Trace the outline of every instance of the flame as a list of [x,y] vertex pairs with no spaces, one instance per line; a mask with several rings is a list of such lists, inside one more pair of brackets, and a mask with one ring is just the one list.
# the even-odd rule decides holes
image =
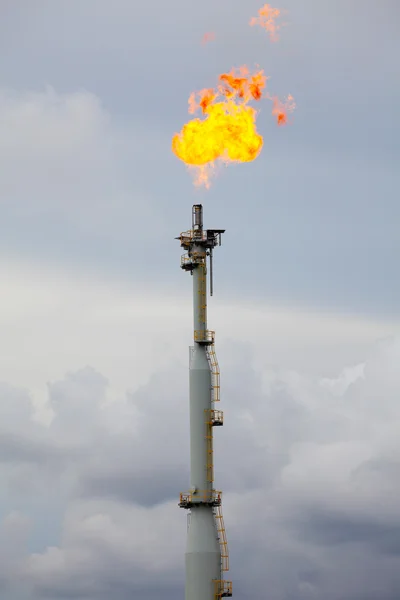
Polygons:
[[[267,79],[262,69],[251,74],[245,65],[237,69],[220,75],[218,85],[214,88],[207,88],[191,94],[188,101],[188,113],[193,116],[198,110],[203,118],[194,117],[184,125],[180,133],[176,133],[172,139],[172,149],[176,156],[185,163],[194,176],[194,182],[196,186],[210,187],[210,179],[219,166],[235,162],[251,162],[260,154],[263,145],[263,138],[257,131],[256,123],[258,112],[248,103],[266,98],[273,102],[272,114],[275,118],[278,126],[289,124],[289,114],[295,109],[295,102],[290,94],[283,102],[277,97],[264,92]],[[266,4],[258,11],[258,17],[253,17],[250,21],[250,26],[259,25],[269,33],[271,41],[277,41],[278,37],[277,33],[281,26],[276,24],[276,19],[281,16],[281,11]],[[215,33],[206,33],[203,37],[203,44],[215,39]]]
[[281,11],[276,8],[272,8],[269,4],[265,4],[258,12],[258,17],[251,18],[250,22],[250,26],[259,25],[263,28],[269,33],[271,42],[276,42],[279,38],[277,32],[282,26],[276,24],[275,21],[281,15]]
[[172,150],[178,157],[195,171],[195,184],[210,187],[210,178],[218,161],[223,163],[238,162],[249,162],[255,159],[260,153],[263,143],[263,138],[258,133],[256,127],[257,111],[247,103],[252,100],[260,101],[267,79],[262,70],[251,75],[246,67],[241,67],[237,74],[234,69],[229,73],[225,73],[219,76],[220,83],[216,89],[205,89],[197,93],[192,93],[189,99],[189,113],[193,114],[200,110],[206,119],[195,118],[187,123],[179,134],[175,134],[172,140]]
[[295,105],[294,99],[292,95],[288,95],[285,102],[281,102],[277,97],[272,97],[273,104],[272,115],[276,117],[278,126],[282,126],[288,124],[288,113],[292,112],[295,108],[296,104]]
[[202,44],[204,45],[210,42],[215,40],[215,36],[216,37],[214,32],[208,32],[204,34],[202,40]]
[[246,103],[252,99],[259,101],[262,96],[262,92],[266,85],[267,78],[262,70],[250,75],[247,66],[243,66],[239,68],[239,72],[237,75],[233,68],[231,72],[220,75],[219,80],[225,84],[225,86],[220,86],[220,92],[224,94],[228,99],[236,96]]

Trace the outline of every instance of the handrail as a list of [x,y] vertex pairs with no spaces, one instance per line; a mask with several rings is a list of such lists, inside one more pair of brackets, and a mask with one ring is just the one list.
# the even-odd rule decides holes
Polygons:
[[229,554],[227,541],[225,529],[222,512],[221,506],[219,505],[216,510],[215,518],[217,519],[217,529],[218,535],[221,551],[221,571],[229,571]]
[[217,600],[223,597],[231,597],[232,595],[232,583],[231,581],[221,580],[214,580],[215,591],[214,595],[216,600]]
[[207,357],[210,367],[211,371],[212,383],[212,402],[220,402],[220,374],[217,356],[216,356],[214,344],[210,344],[211,347],[207,349]]
[[207,241],[207,232],[203,230],[199,231],[200,230],[191,230],[193,229],[182,232],[181,233],[179,237],[181,242],[187,239],[191,241],[194,240]]
[[216,505],[216,506],[220,504],[222,499],[222,492],[214,490],[202,490],[195,493],[191,492],[184,492],[180,493],[180,505],[185,505],[189,504],[202,503],[202,502]]
[[194,333],[194,341],[206,343],[207,345],[211,345],[214,343],[215,337],[215,331],[205,330],[195,330]]

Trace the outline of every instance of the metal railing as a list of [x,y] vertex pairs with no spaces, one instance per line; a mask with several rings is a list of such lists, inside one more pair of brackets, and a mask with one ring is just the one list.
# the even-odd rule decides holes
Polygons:
[[194,241],[207,241],[207,232],[203,230],[188,230],[180,233],[180,240],[181,244],[186,244],[188,245]]
[[[211,347],[207,349],[207,359],[208,359],[211,371],[212,387],[212,402],[220,402],[220,374],[218,362],[214,347],[214,342],[208,345]],[[213,335],[213,340],[215,339],[215,335]]]
[[229,554],[227,541],[224,523],[223,519],[222,510],[220,505],[218,505],[215,512],[215,516],[217,524],[217,528],[218,536],[221,552],[221,571],[229,571]]
[[180,499],[179,506],[183,507],[188,508],[192,505],[197,504],[202,504],[203,503],[218,507],[221,503],[222,499],[222,492],[214,490],[209,491],[205,490],[203,491],[199,491],[195,493],[189,492],[184,492],[180,493]]
[[223,425],[223,421],[224,417],[223,412],[222,410],[208,409],[203,409],[206,414],[206,423],[208,426]]
[[219,410],[211,410],[211,423],[214,425],[223,425],[223,411]]
[[193,264],[193,268],[196,265],[203,264],[205,260],[205,255],[204,255],[200,253],[192,253],[189,257],[189,253],[184,253],[186,254],[181,255],[181,268],[186,269],[190,268]]
[[195,342],[206,343],[207,345],[211,345],[214,343],[215,337],[215,333],[214,331],[206,330],[195,330],[194,333],[194,340]]
[[232,582],[224,580],[214,580],[215,592],[214,591],[215,600],[218,600],[219,598],[226,597],[231,597],[232,595]]
[[181,267],[185,267],[187,265],[192,263],[193,262],[191,257],[187,254],[183,254],[182,256],[181,254]]

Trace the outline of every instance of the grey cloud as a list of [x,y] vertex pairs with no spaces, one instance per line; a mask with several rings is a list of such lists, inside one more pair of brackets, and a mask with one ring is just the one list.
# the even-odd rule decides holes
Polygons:
[[[374,589],[376,600],[383,588],[400,589],[396,578],[398,554],[396,538],[399,520],[397,471],[398,447],[398,339],[387,339],[376,345],[363,364],[348,369],[332,380],[263,365],[263,354],[258,356],[252,345],[242,345],[230,339],[217,348],[221,362],[222,408],[225,413],[225,426],[216,432],[215,461],[215,484],[224,491],[224,512],[231,552],[231,573],[237,592],[250,599],[260,594],[267,586],[272,599],[299,597],[305,600],[324,595],[332,600],[357,596],[360,590]],[[8,461],[5,475],[14,484],[6,486],[11,502],[24,502],[24,510],[33,522],[46,523],[34,548],[26,548],[2,575],[3,584],[18,591],[20,580],[40,598],[74,597],[90,600],[103,596],[117,578],[121,595],[150,579],[157,587],[162,581],[169,591],[182,583],[185,524],[185,513],[177,507],[178,494],[188,486],[188,369],[171,358],[142,385],[110,402],[108,378],[88,366],[48,385],[49,404],[55,415],[49,427],[33,423],[28,394],[5,387],[4,407],[10,402],[10,430],[6,426],[7,410],[3,414],[3,429],[13,444],[14,462]],[[65,452],[57,467],[48,472],[45,452]],[[25,465],[27,441],[41,442],[31,456],[36,462]],[[356,552],[355,570],[368,572],[368,577],[353,576],[350,567]],[[58,537],[54,524],[64,512],[63,531]],[[384,574],[371,581],[371,563]],[[48,520],[36,514],[38,505],[47,508]],[[332,570],[340,577],[340,586],[331,578]],[[72,450],[78,446],[83,452],[77,457]]]
[[88,366],[78,371],[67,374],[64,380],[50,383],[48,385],[48,394],[49,406],[55,414],[51,426],[51,430],[61,436],[72,436],[76,439],[87,438],[99,424],[97,421],[101,405],[105,402],[108,383],[107,379],[94,369]]
[[328,512],[320,508],[301,515],[301,521],[297,522],[294,527],[297,536],[304,541],[323,546],[354,544],[360,543],[366,546],[370,546],[378,553],[398,555],[400,548],[400,524],[390,523],[391,524],[379,523],[379,514],[376,515],[376,520],[355,519],[354,516],[344,516],[339,513]]
[[[89,497],[112,498],[117,500],[151,507],[174,498],[178,505],[179,492],[187,489],[188,485],[189,473],[187,468],[173,467],[160,469],[144,467],[141,471],[135,466],[124,472],[115,465],[103,473],[89,472],[83,475],[80,487],[83,495]],[[137,455],[133,455],[131,459],[137,462]]]
[[354,472],[354,480],[360,480],[373,476],[377,485],[382,484],[387,480],[394,482],[400,481],[400,457],[396,460],[392,458],[390,459],[381,457],[366,461],[359,466]]
[[85,455],[86,447],[71,437],[67,440],[58,439],[56,432],[34,420],[35,410],[29,395],[25,391],[2,383],[0,389],[0,411],[1,415],[0,436],[0,464],[2,464],[2,485],[22,495],[32,493],[48,485],[52,478],[61,476],[69,469],[71,465],[79,463]]
[[[252,354],[230,344],[226,352],[222,383],[223,397],[220,407],[226,410],[226,430],[216,432],[216,485],[224,489],[224,513],[231,553],[231,573],[236,593],[249,600],[267,591],[272,600],[292,599],[311,600],[323,596],[331,600],[369,596],[373,600],[394,598],[400,585],[397,574],[399,526],[397,461],[388,455],[387,448],[398,448],[396,429],[388,430],[398,411],[396,396],[398,377],[396,362],[397,341],[391,339],[378,345],[361,369],[348,370],[332,383],[294,373],[251,370]],[[90,600],[105,597],[112,590],[119,599],[149,586],[148,597],[156,594],[162,581],[167,598],[182,592],[185,515],[177,506],[178,492],[186,487],[188,459],[186,383],[183,371],[171,366],[124,399],[103,408],[93,398],[101,398],[107,385],[106,378],[88,368],[52,385],[59,400],[76,411],[77,420],[84,414],[88,424],[87,455],[76,465],[69,489],[69,505],[59,546],[25,557],[23,581],[34,589],[37,598],[72,598]],[[385,411],[368,431],[359,427],[360,403],[366,386],[374,398],[381,385],[381,372],[390,383],[386,388]],[[376,408],[366,398],[362,409],[364,421]],[[57,428],[62,428],[62,418],[71,419],[67,411],[59,411]],[[118,415],[124,415],[117,432],[113,430]],[[64,435],[73,436],[73,429],[68,425]],[[382,446],[382,431],[389,446]]]
[[0,381],[0,416],[2,421],[7,420],[7,425],[12,426],[24,427],[28,424],[31,427],[31,418],[34,412],[31,400],[28,393],[24,390],[19,389]]
[[[189,479],[188,466],[189,462],[187,429],[188,413],[184,388],[187,371],[181,370],[170,370],[153,375],[147,385],[128,395],[127,402],[131,412],[125,423],[129,431],[109,435],[106,431],[96,445],[96,452],[82,465],[78,487],[81,494],[116,498],[122,501],[132,502],[147,505],[155,505],[174,498],[178,503],[179,493],[187,488]],[[176,390],[174,398],[171,394],[172,389]],[[116,409],[110,406],[109,411]]]
[[0,432],[0,462],[33,463],[52,468],[57,470],[67,459],[77,458],[81,455],[82,449],[73,445],[67,446],[63,446],[50,439],[44,439],[47,435],[47,431],[42,429],[42,438],[28,437],[14,433]]

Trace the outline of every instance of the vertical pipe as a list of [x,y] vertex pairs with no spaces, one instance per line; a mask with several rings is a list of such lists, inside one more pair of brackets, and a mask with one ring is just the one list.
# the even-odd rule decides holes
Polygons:
[[197,264],[193,271],[193,308],[194,330],[194,341],[201,341],[205,339],[207,327],[207,299],[206,295],[207,291],[206,272],[206,256],[205,249],[200,246],[193,246],[192,255],[197,259]]
[[213,250],[211,247],[209,257],[210,277],[210,296],[213,296]]

